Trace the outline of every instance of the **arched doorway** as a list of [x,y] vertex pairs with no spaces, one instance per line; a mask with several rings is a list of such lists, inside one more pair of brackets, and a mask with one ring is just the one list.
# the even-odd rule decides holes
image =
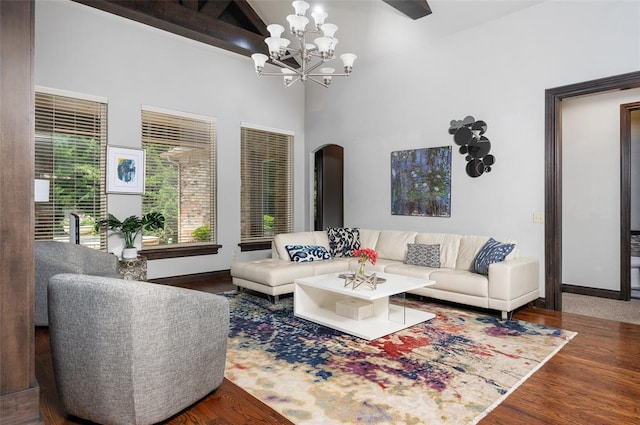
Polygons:
[[328,227],[342,227],[344,218],[343,197],[343,147],[334,144],[330,144],[323,147],[315,152],[314,161],[314,230],[324,230]]

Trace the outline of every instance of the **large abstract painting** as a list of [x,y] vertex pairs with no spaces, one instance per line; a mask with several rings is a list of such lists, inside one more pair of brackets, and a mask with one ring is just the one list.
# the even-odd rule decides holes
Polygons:
[[399,151],[391,152],[391,215],[425,216],[434,217],[450,217],[451,213],[451,146]]

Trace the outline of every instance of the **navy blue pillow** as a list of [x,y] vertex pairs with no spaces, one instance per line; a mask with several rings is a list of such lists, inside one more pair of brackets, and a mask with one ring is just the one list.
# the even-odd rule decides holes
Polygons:
[[297,262],[308,262],[320,260],[328,260],[333,258],[323,246],[307,245],[286,245],[285,247],[292,261]]
[[473,262],[472,271],[479,274],[488,275],[489,265],[495,263],[503,261],[511,252],[514,248],[516,244],[502,243],[497,241],[492,238],[490,238],[480,250]]

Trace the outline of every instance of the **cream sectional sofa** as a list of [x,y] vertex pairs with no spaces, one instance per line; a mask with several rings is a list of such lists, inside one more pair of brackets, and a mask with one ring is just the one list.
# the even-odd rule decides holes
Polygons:
[[[425,278],[435,281],[434,285],[410,291],[417,295],[500,311],[503,318],[509,317],[514,310],[538,298],[539,264],[537,258],[519,257],[517,244],[504,261],[490,264],[488,276],[472,272],[473,260],[490,237],[452,234],[422,233],[408,231],[359,229],[361,247],[374,248],[378,253],[378,259],[375,265],[367,264],[367,270]],[[358,259],[351,257],[335,257],[331,260],[315,261],[301,263],[291,261],[286,245],[318,245],[330,249],[327,231],[314,231],[279,234],[273,240],[271,258],[233,263],[231,269],[232,280],[236,286],[264,293],[278,301],[278,296],[293,292],[295,279],[322,274],[354,270]],[[434,268],[404,264],[408,244],[440,244],[440,268]],[[511,240],[497,239],[505,243],[516,243]]]

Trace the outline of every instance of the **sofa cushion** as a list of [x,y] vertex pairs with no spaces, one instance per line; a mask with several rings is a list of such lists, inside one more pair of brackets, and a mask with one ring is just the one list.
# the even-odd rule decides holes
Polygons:
[[347,272],[350,270],[349,266],[350,262],[348,256],[343,258],[335,258],[329,261],[317,261],[312,263],[314,270],[314,275],[318,275],[331,273],[338,272]]
[[407,251],[407,243],[415,243],[416,232],[388,230],[381,231],[375,248],[378,252],[378,257],[380,258],[398,261],[404,261]]
[[507,255],[514,249],[515,245],[513,244],[503,243],[499,242],[492,238],[490,238],[481,249],[474,260],[473,264],[472,271],[479,274],[488,275],[489,265],[495,263],[504,261]]
[[[485,236],[472,236],[466,235],[461,237],[459,250],[456,263],[455,269],[470,271],[472,270],[473,262],[481,248],[482,248],[490,238]],[[505,261],[516,257],[517,245],[514,240],[496,238],[499,242],[510,243],[516,245],[509,255],[505,259]]]
[[460,245],[461,235],[455,234],[429,233],[418,233],[415,238],[415,243],[422,244],[440,244],[440,267],[454,269],[456,266],[456,261]]
[[360,248],[360,237],[359,228],[352,228],[340,227],[342,228],[328,227],[327,232],[329,243],[329,251],[332,256],[337,257],[348,257],[352,256],[354,251]]
[[409,243],[407,246],[407,253],[404,262],[405,264],[412,265],[435,268],[440,268],[440,244],[421,244]]
[[328,238],[327,231],[321,230],[323,231],[314,231],[313,233],[315,240],[315,245],[325,247],[328,251],[330,250],[330,246]]
[[396,274],[400,275],[420,278],[429,279],[430,275],[435,271],[441,270],[443,269],[430,268],[428,267],[411,265],[397,262],[394,262],[387,265],[384,270],[385,273]]
[[430,274],[430,279],[436,282],[431,288],[441,290],[468,295],[482,297],[488,297],[488,278],[489,277],[468,271],[458,270],[435,271]]
[[295,263],[289,260],[271,259],[271,258],[266,259],[232,263],[231,270],[231,276],[250,281],[257,282],[271,287],[287,284],[291,284],[296,279],[312,276],[314,275],[314,264],[320,264],[324,262]]
[[328,260],[332,258],[328,251],[324,247],[315,245],[287,245],[286,248],[292,261],[297,262],[306,262]]
[[379,237],[380,231],[378,230],[365,229],[359,228],[360,236],[361,248],[371,248],[375,249]]
[[287,245],[317,245],[316,240],[315,232],[295,232],[293,233],[284,233],[278,234],[274,237],[273,244],[276,248],[277,254],[276,258],[284,260],[292,261],[286,248]]

